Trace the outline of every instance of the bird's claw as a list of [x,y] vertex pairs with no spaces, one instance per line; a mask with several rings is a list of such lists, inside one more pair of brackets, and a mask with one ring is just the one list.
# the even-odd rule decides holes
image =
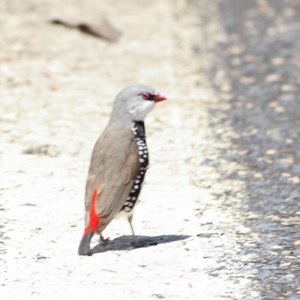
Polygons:
[[106,246],[109,242],[110,241],[109,238],[104,239],[103,236],[102,239],[101,237],[99,241],[101,245]]

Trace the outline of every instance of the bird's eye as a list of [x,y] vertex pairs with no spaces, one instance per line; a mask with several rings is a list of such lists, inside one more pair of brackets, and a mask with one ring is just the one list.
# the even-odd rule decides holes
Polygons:
[[142,93],[143,100],[144,99],[146,100],[149,99],[150,95],[147,93]]

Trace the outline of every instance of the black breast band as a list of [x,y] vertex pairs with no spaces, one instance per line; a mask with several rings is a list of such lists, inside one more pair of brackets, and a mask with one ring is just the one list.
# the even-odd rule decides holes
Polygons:
[[134,181],[131,191],[129,195],[125,201],[123,206],[121,210],[123,210],[126,212],[130,212],[133,208],[138,198],[144,178],[148,165],[149,159],[149,155],[146,142],[145,130],[144,126],[144,122],[140,121],[135,121],[132,129],[134,136],[134,141],[136,142],[138,150],[140,166],[139,172],[137,176]]

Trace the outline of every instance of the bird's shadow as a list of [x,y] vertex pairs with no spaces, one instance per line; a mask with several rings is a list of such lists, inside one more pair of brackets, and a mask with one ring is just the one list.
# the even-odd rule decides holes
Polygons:
[[[186,239],[190,237],[189,235],[162,235],[160,236],[153,236],[155,237],[147,236],[136,236],[137,240],[137,245],[132,249],[145,248],[155,246],[159,244],[169,243]],[[111,241],[110,240],[106,240],[97,245],[91,250],[92,254],[105,252],[113,250],[129,250],[131,246],[132,242],[132,235],[125,235],[115,239]]]

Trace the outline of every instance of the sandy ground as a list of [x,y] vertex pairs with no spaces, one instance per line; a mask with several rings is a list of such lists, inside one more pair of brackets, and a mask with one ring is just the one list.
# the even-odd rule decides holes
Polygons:
[[[288,156],[277,157],[276,153],[297,141],[298,123],[288,116],[284,134],[273,123],[275,117],[296,102],[275,103],[280,92],[274,94],[272,83],[285,95],[297,94],[297,82],[278,82],[278,69],[259,69],[263,64],[279,66],[281,57],[296,58],[298,43],[290,54],[276,52],[270,61],[258,60],[269,53],[261,45],[268,28],[287,27],[294,19],[275,18],[277,13],[291,18],[297,1],[273,8],[263,2],[248,1],[249,6],[239,6],[236,1],[187,1],[156,0],[54,1],[12,0],[0,2],[2,37],[0,43],[0,117],[1,135],[0,164],[1,171],[0,194],[1,199],[0,284],[1,299],[121,299],[292,299],[299,299],[299,241],[297,211],[299,172],[289,164]],[[126,220],[117,220],[111,223],[103,235],[111,240],[106,247],[99,246],[95,236],[92,243],[94,253],[93,257],[79,257],[77,250],[83,230],[83,200],[85,181],[92,147],[108,120],[114,97],[123,87],[135,83],[151,84],[168,96],[168,101],[156,107],[146,120],[147,140],[150,151],[150,166],[134,219],[134,227],[139,241],[136,249],[128,251],[131,240],[130,229]],[[112,44],[77,31],[46,23],[45,18],[52,15],[91,18],[104,15],[123,32],[121,39]],[[259,98],[264,79],[273,96],[264,101]],[[276,184],[286,186],[284,190],[270,189],[274,174],[278,174]],[[250,33],[240,32],[237,28],[246,28]]]
[[[190,147],[193,135],[197,130],[196,118],[203,115],[205,120],[205,111],[193,116],[194,101],[198,100],[200,89],[195,87],[195,73],[197,66],[191,65],[192,59],[193,17],[184,11],[185,3],[174,3],[170,1],[105,1],[97,4],[93,1],[46,2],[17,1],[2,3],[2,24],[5,34],[1,48],[1,68],[3,88],[1,92],[1,119],[2,123],[1,150],[2,190],[3,244],[1,292],[8,299],[24,299],[28,297],[39,299],[80,299],[84,296],[94,299],[100,296],[105,299],[138,299],[150,297],[196,298],[199,293],[210,295],[212,291],[205,288],[212,282],[203,269],[202,241],[196,236],[200,231],[195,213],[201,198],[199,190],[190,184],[189,166],[185,161],[192,155]],[[133,83],[146,83],[154,86],[168,96],[168,102],[158,107],[147,119],[147,130],[151,161],[151,166],[134,220],[134,225],[140,248],[127,252],[131,240],[129,227],[126,221],[114,221],[104,233],[112,240],[116,238],[114,250],[88,257],[79,257],[76,253],[83,229],[83,193],[87,169],[93,144],[108,120],[114,95],[122,88]],[[124,32],[121,40],[114,45],[75,31],[46,23],[43,18],[53,14],[60,14],[75,17],[105,15]],[[39,155],[28,154],[32,149],[43,153]],[[183,15],[184,20],[180,22],[178,13]],[[93,245],[98,245],[95,238]]]

